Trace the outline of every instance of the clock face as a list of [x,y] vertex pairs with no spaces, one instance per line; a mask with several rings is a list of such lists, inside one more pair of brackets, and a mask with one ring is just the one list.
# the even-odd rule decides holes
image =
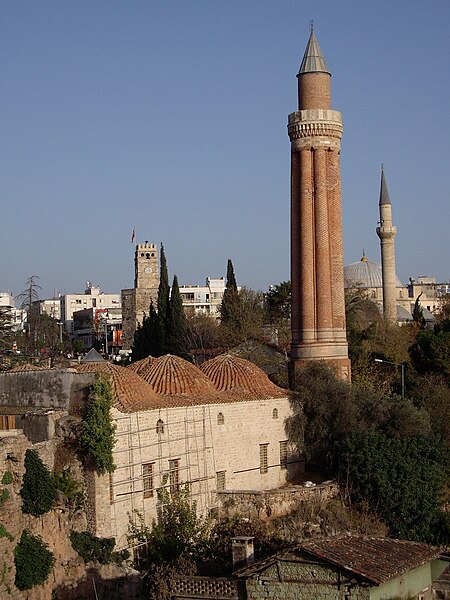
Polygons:
[[152,268],[149,266],[147,266],[144,270],[145,273],[148,274],[152,272]]

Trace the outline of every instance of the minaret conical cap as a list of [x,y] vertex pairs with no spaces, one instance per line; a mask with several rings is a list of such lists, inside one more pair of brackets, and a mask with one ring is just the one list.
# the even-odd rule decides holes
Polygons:
[[380,194],[379,205],[387,204],[391,204],[391,203],[384,174],[384,168],[382,164],[381,179]]
[[313,30],[311,32],[303,58],[298,75],[301,75],[307,73],[322,72],[331,75],[327,68],[325,60],[321,51]]

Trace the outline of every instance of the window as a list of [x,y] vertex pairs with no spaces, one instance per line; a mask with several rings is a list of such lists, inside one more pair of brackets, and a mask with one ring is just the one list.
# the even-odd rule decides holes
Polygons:
[[278,409],[276,408],[273,409],[272,418],[274,419],[278,419]]
[[164,423],[160,418],[157,422],[156,427],[156,433],[159,434],[164,434]]
[[260,444],[260,474],[264,474],[268,472],[268,444]]
[[221,471],[216,473],[216,484],[217,490],[225,490],[226,488],[226,471]]
[[224,416],[222,412],[219,412],[217,416],[217,424],[219,425],[223,425],[225,421]]
[[154,463],[143,463],[142,468],[143,486],[144,498],[152,498],[154,494],[154,483],[153,479],[154,475]]
[[288,452],[287,454],[288,448],[288,442],[286,441],[280,441],[280,468],[283,469],[287,469],[288,461]]
[[171,494],[172,494],[178,491],[180,487],[179,474],[179,467],[180,459],[169,460],[169,476],[170,490]]

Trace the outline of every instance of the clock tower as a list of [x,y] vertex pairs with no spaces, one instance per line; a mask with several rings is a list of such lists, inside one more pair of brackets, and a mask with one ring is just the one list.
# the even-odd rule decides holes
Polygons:
[[134,287],[147,289],[156,287],[157,288],[159,284],[158,267],[158,253],[156,244],[150,244],[147,240],[145,243],[136,245],[135,256],[135,272]]
[[134,288],[121,290],[122,306],[123,349],[129,350],[133,344],[135,331],[138,325],[142,323],[144,316],[149,314],[150,306],[152,301],[156,308],[159,283],[159,269],[158,250],[156,244],[146,242],[136,245],[134,259],[135,267]]

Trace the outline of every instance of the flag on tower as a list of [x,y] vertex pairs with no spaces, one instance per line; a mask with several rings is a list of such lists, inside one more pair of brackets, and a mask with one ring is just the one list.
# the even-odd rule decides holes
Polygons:
[[133,243],[135,238],[135,228],[133,228],[131,238],[131,243]]

